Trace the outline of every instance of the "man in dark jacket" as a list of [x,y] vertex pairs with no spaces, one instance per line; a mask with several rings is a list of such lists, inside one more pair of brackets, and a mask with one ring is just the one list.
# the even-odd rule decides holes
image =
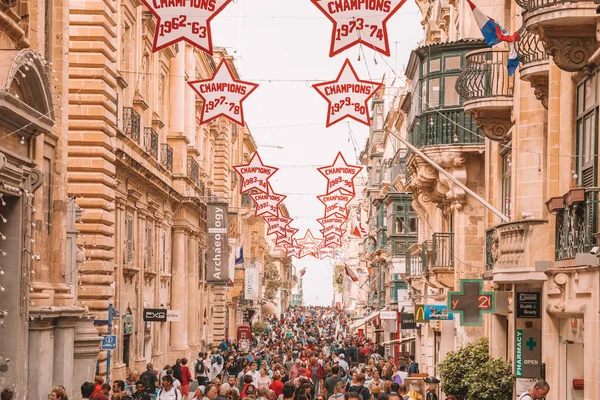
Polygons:
[[175,365],[173,365],[171,369],[173,370],[173,377],[181,382],[183,381],[182,376],[181,364],[182,360],[181,359],[177,359]]
[[158,379],[153,369],[153,364],[149,363],[147,365],[147,370],[141,374],[140,379],[143,383],[145,388],[146,393],[154,395],[157,387]]
[[356,376],[356,384],[349,387],[348,392],[355,392],[361,395],[362,399],[365,400],[369,400],[371,396],[371,395],[367,387],[364,386],[366,379],[365,375],[361,373]]

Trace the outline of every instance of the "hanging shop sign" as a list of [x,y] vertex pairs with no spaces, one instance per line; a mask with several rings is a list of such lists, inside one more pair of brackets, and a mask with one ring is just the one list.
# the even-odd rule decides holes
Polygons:
[[453,315],[448,312],[448,306],[444,305],[424,305],[424,320],[423,322],[427,321],[448,320],[453,320]]
[[233,78],[233,74],[227,61],[223,58],[217,68],[212,78],[205,80],[201,80],[189,81],[188,84],[197,94],[203,101],[203,105],[201,113],[201,123],[206,123],[222,116],[239,125],[244,126],[244,116],[242,102],[260,85]]
[[245,268],[245,287],[244,298],[247,300],[260,300],[260,282],[259,269],[253,264],[251,264]]
[[541,297],[539,292],[517,292],[517,318],[540,318]]
[[541,375],[541,331],[537,329],[517,329],[515,337],[515,374],[517,378],[539,378]]
[[179,1],[157,0],[142,0],[142,2],[156,18],[156,25],[153,46],[153,53],[158,51],[182,40],[211,55],[213,54],[212,37],[210,25],[211,20],[227,6],[233,0],[201,0]]
[[255,210],[255,216],[269,215],[273,216],[277,216],[279,209],[279,205],[287,196],[275,193],[273,191],[270,184],[268,184],[267,189],[267,193],[254,193],[249,195],[254,201],[256,205]]
[[248,164],[238,165],[233,167],[241,177],[240,193],[245,193],[253,189],[255,189],[263,193],[267,193],[268,183],[268,179],[279,169],[275,167],[264,165],[257,151],[255,152],[250,160]]
[[357,1],[341,0],[311,0],[333,24],[329,56],[332,57],[353,46],[361,44],[389,57],[390,53],[387,26],[387,22],[400,8],[406,0],[368,0]]
[[415,316],[413,313],[401,313],[400,316],[400,328],[403,329],[416,329]]
[[424,323],[428,321],[425,318],[425,305],[421,304],[415,304],[414,308],[415,322],[416,323]]
[[460,313],[461,326],[478,326],[482,325],[482,313],[494,313],[494,292],[482,292],[483,280],[477,280],[465,279],[460,282],[461,292],[449,292],[448,297],[448,306],[453,313]]
[[355,194],[354,179],[360,172],[363,168],[360,166],[352,165],[348,165],[341,152],[338,153],[332,165],[318,168],[317,169],[327,180],[327,189],[326,193],[331,193],[339,189],[352,194]]
[[227,203],[221,202],[209,202],[207,208],[208,243],[206,253],[206,276],[207,282],[225,285],[228,283],[229,271],[229,256],[227,231],[228,207]]
[[143,320],[147,322],[166,322],[167,320],[167,310],[165,309],[153,309],[145,308],[143,311]]
[[125,314],[123,317],[123,333],[127,335],[132,333],[133,329],[132,330],[133,324],[133,316],[130,314]]
[[398,312],[396,311],[386,310],[382,310],[381,312],[380,310],[379,318],[382,320],[397,320],[397,316]]
[[373,95],[382,87],[382,83],[360,80],[349,60],[346,59],[336,79],[332,81],[314,84],[313,87],[328,103],[328,107],[326,127],[329,127],[345,118],[349,118],[366,125],[370,127],[369,107],[368,102]]

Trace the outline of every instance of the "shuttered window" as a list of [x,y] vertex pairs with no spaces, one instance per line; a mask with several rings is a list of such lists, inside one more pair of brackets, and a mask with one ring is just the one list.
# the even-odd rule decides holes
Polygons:
[[126,241],[126,262],[128,266],[133,266],[133,255],[134,251],[133,234],[133,216],[128,216],[126,220],[126,234],[127,232]]
[[593,187],[596,183],[595,175],[596,161],[596,142],[598,118],[598,102],[596,94],[597,90],[597,75],[593,74],[583,81],[577,86],[576,103],[577,118],[576,123],[576,168],[578,177],[577,182],[580,187]]
[[146,267],[149,271],[153,269],[153,247],[154,243],[153,238],[153,226],[151,222],[147,222],[146,229],[146,237],[147,235],[146,243],[147,247],[146,248]]
[[203,281],[205,280],[204,273],[204,259],[205,255],[204,253],[204,249],[200,248],[198,250],[198,274],[199,280]]

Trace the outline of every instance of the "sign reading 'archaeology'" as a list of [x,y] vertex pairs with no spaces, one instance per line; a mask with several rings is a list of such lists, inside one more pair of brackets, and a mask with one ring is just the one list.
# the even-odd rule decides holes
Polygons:
[[207,282],[226,285],[229,277],[228,266],[228,240],[227,235],[228,217],[228,207],[227,203],[220,203],[214,202],[207,205],[208,243],[206,259],[206,270]]

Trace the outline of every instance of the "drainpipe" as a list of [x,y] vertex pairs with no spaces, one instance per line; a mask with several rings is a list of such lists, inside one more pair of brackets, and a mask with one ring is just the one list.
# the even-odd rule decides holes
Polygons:
[[496,208],[457,179],[451,174],[446,171],[422,152],[405,139],[387,129],[385,130],[387,132],[399,140],[415,153],[439,172],[441,173],[458,186],[495,214],[502,219],[503,222],[510,222],[510,218],[508,217]]

